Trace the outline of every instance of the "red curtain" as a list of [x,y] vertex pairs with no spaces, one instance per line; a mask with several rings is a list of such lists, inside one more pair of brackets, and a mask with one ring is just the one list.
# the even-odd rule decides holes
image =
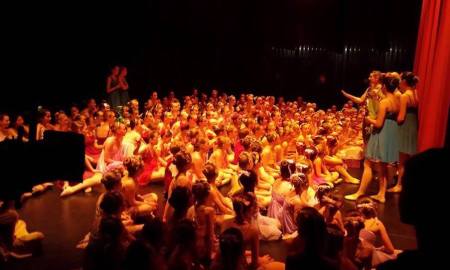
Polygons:
[[419,121],[418,150],[421,151],[434,147],[440,147],[444,146],[445,141],[447,120],[449,111],[450,95],[450,0],[423,0],[420,23],[415,57],[414,72],[419,76],[420,81],[417,87],[419,98]]

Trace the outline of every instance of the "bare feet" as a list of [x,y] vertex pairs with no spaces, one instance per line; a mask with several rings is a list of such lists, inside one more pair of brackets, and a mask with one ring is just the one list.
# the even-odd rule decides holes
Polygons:
[[374,195],[370,196],[371,198],[381,203],[385,203],[385,197],[377,194],[378,195]]
[[356,200],[364,194],[357,193],[353,193],[355,194],[348,195],[347,194],[344,198],[348,200],[354,201]]
[[341,178],[339,178],[335,180],[334,183],[336,185],[341,183],[342,181],[343,183],[343,179]]
[[51,182],[47,182],[41,185],[45,186],[43,187],[46,189],[54,186],[54,183]]
[[359,184],[360,182],[360,180],[356,178],[347,178],[349,179],[345,179],[346,184],[347,183],[354,184]]
[[68,187],[61,192],[60,197],[63,197],[71,195],[75,192],[73,187],[70,186]]
[[297,237],[298,236],[298,232],[296,231],[290,234],[283,234],[282,236],[282,240],[292,239]]
[[64,183],[62,189],[64,190],[68,188],[69,187],[71,186],[69,185],[68,181],[64,181]]
[[30,192],[25,192],[27,193],[22,194],[20,198],[20,200],[22,203],[26,201],[25,200],[33,196],[34,195]]
[[397,185],[393,187],[389,189],[388,188],[388,192],[393,193],[400,193],[402,190],[402,186],[399,186]]

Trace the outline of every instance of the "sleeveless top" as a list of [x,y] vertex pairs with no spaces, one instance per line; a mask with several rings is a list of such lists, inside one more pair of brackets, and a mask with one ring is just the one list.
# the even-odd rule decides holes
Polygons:
[[[111,77],[110,87],[113,88],[119,85],[119,81],[117,77],[115,78],[111,76],[110,79]],[[117,91],[117,89],[113,91],[113,92]]]

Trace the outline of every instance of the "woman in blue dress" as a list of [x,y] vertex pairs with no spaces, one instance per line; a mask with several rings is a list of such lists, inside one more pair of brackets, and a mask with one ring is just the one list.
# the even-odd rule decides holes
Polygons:
[[[382,80],[382,91],[385,97],[380,102],[376,119],[370,117],[366,117],[366,123],[373,125],[374,129],[367,144],[365,156],[367,161],[370,162],[370,167],[378,170],[379,174],[380,187],[378,193],[370,197],[384,204],[387,184],[387,175],[388,167],[397,162],[399,158],[398,139],[398,132],[397,117],[399,110],[399,102],[393,93],[399,84],[399,79],[392,77],[384,77]],[[354,200],[365,194],[366,190],[373,177],[367,178],[363,177],[359,188],[356,193],[345,197],[347,199]]]
[[401,192],[402,188],[402,180],[404,168],[404,163],[413,155],[417,152],[418,117],[418,99],[416,91],[416,85],[420,79],[411,72],[404,72],[401,76],[400,89],[401,93],[400,100],[400,108],[397,120],[399,127],[399,135],[398,139],[399,147],[399,172],[397,184],[392,188],[387,191],[389,192]]

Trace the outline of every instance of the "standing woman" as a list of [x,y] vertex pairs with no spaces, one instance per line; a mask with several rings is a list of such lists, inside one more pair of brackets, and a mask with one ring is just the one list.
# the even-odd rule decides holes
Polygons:
[[[375,119],[377,115],[379,101],[383,98],[383,93],[381,89],[380,79],[381,75],[380,71],[372,71],[369,76],[369,81],[370,85],[361,97],[352,96],[343,90],[341,91],[343,95],[353,102],[358,104],[362,104],[366,103],[367,110],[370,117]],[[370,133],[370,126],[365,125],[365,133],[363,138],[368,139],[367,137]]]
[[399,172],[397,184],[392,188],[387,191],[389,192],[401,192],[402,188],[402,180],[404,169],[404,164],[411,156],[417,152],[418,117],[418,96],[415,88],[419,80],[411,71],[402,73],[399,87],[401,92],[400,99],[400,109],[397,118],[397,122],[399,126]]
[[[393,93],[399,84],[399,79],[391,77],[384,77],[382,90],[385,97],[380,101],[376,120],[370,117],[366,117],[367,123],[372,124],[374,128],[366,147],[365,162],[370,161],[370,171],[376,166],[379,173],[380,188],[378,194],[370,197],[384,204],[385,201],[385,195],[387,183],[387,176],[388,166],[393,163],[398,162],[398,139],[398,132],[397,117],[399,110],[399,104],[398,100]],[[357,192],[354,194],[346,196],[345,199],[354,200],[366,193],[367,188],[373,177],[365,177],[363,172],[361,184]]]
[[121,85],[119,79],[119,73],[120,69],[119,66],[114,66],[114,67],[111,72],[107,79],[106,91],[108,95],[108,100],[111,105],[115,110],[120,104],[120,92],[119,92],[122,86]]
[[120,85],[119,91],[120,101],[120,105],[122,106],[128,103],[129,101],[130,100],[128,91],[129,87],[128,83],[126,79],[127,73],[127,68],[125,67],[121,67],[120,72],[118,76],[119,85]]

